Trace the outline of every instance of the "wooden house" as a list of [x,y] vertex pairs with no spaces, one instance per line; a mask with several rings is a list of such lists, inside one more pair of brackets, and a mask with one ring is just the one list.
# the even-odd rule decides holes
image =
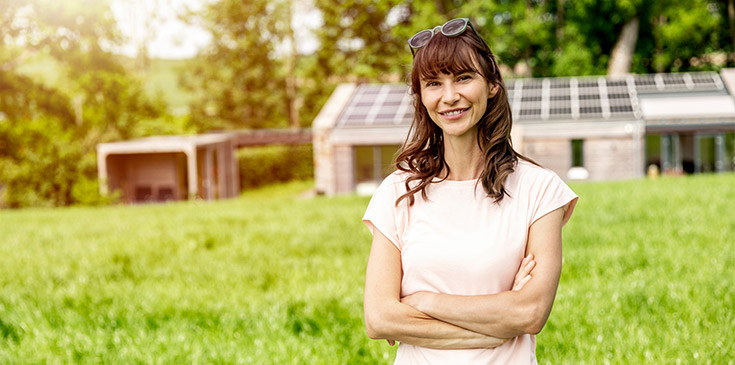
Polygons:
[[236,159],[234,152],[236,140],[235,134],[216,134],[181,136],[158,136],[126,141],[99,144],[97,148],[98,166],[101,193],[106,194],[111,191],[119,191],[123,202],[130,203],[171,201],[195,198],[208,200],[233,197],[239,195],[239,178]]
[[[612,79],[604,77],[581,77],[514,79],[505,81],[514,121],[512,139],[516,149],[566,179],[581,180],[610,180],[642,177],[650,166],[655,166],[664,173],[672,174],[734,171],[735,164],[735,71],[726,69],[719,73],[711,72],[633,75]],[[334,92],[313,123],[313,137],[315,160],[315,182],[317,191],[326,194],[354,192],[369,194],[393,169],[392,163],[395,153],[406,138],[413,115],[413,98],[405,84],[342,84]]]

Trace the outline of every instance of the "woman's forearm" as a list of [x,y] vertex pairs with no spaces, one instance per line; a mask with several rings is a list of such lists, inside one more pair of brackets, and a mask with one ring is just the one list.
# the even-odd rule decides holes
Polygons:
[[402,272],[400,252],[379,230],[375,230],[370,256],[367,267],[364,298],[364,309],[366,329],[368,336],[374,339],[386,339],[423,347],[452,349],[471,348],[491,348],[501,345],[506,340],[482,334],[432,318],[410,306],[400,302]]
[[504,344],[508,340],[490,336],[466,329],[431,317],[407,305],[400,303],[391,303],[381,306],[380,311],[371,313],[366,312],[366,324],[369,336],[374,339],[385,339],[398,341],[404,343],[428,348],[447,349],[492,348]]
[[506,291],[498,294],[477,296],[466,296],[430,293],[416,293],[421,296],[420,305],[416,305],[416,309],[433,318],[475,332],[498,337],[509,338],[529,333],[533,334],[538,332],[537,319],[541,316],[535,312],[536,308],[531,304],[524,304],[519,292]]
[[534,259],[535,265],[531,273],[531,279],[519,290],[506,291],[495,294],[471,296],[455,295],[421,292],[402,298],[403,302],[432,317],[451,324],[477,332],[497,337],[508,338],[528,333],[535,334],[542,330],[550,313],[558,285],[561,269],[561,227],[563,210],[559,209],[539,219],[531,227],[527,246],[528,252]]

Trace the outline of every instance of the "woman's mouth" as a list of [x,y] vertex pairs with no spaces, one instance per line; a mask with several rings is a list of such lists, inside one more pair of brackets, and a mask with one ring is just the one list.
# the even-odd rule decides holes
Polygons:
[[470,107],[465,108],[455,109],[441,112],[439,114],[446,118],[451,119],[456,119],[460,117],[470,109]]

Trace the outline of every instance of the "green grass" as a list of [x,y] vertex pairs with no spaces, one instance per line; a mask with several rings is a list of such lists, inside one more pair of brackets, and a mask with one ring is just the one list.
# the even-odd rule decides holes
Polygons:
[[[362,286],[371,236],[360,221],[368,199],[356,196],[301,198],[297,195],[311,186],[306,181],[248,192],[238,199],[210,203],[198,202],[157,205],[0,211],[0,363],[28,362],[181,363],[391,363],[395,350],[382,341],[372,341],[365,336],[362,321]],[[564,235],[564,268],[555,306],[547,326],[538,337],[538,356],[540,363],[707,363],[732,363],[735,315],[735,249],[735,174],[606,183],[573,184],[581,199]]]

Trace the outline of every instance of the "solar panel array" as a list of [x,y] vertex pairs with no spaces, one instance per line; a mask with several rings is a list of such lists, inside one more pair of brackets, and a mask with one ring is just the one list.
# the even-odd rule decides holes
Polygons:
[[[514,119],[518,121],[636,119],[641,118],[638,95],[658,93],[713,91],[722,90],[725,86],[716,72],[700,72],[693,73],[627,75],[623,78],[609,79],[602,77],[584,77],[516,79],[506,81],[506,88]],[[390,126],[410,125],[413,117],[413,99],[405,85],[387,84],[365,84],[358,87],[347,106],[343,111],[337,123],[339,127]]]
[[410,95],[407,87],[402,85],[388,84],[365,84],[358,87],[354,93],[351,100],[343,112],[337,125],[349,127],[376,126],[394,126],[407,124],[411,123],[413,116],[413,97]]

